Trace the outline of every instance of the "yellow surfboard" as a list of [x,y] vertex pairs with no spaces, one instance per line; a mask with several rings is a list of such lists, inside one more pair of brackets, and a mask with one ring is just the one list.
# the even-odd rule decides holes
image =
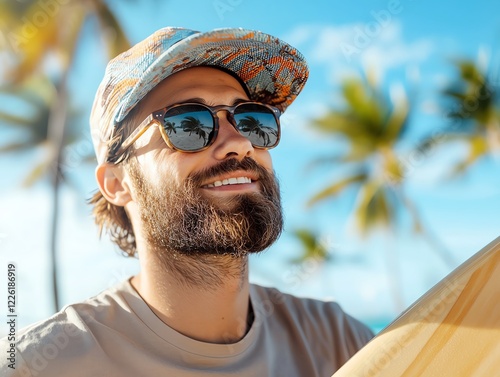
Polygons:
[[333,375],[337,377],[414,377],[500,377],[500,236],[477,253],[442,280],[413,304],[400,316],[354,356],[339,370]]

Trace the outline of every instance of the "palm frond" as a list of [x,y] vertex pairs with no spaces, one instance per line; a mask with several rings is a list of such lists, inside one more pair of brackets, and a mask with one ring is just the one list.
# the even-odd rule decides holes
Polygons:
[[478,129],[483,129],[495,113],[495,107],[498,102],[498,92],[494,85],[491,84],[486,74],[473,62],[469,60],[455,60],[454,64],[458,71],[458,77],[442,92],[445,98],[451,101],[454,110],[449,112],[449,117],[464,121],[458,126],[468,127],[472,126]]
[[29,118],[25,118],[17,115],[11,114],[6,113],[2,111],[0,111],[0,125],[6,125],[20,127],[26,127],[31,125],[31,121]]
[[371,135],[376,134],[384,116],[384,110],[378,99],[379,97],[376,89],[368,83],[363,81],[360,79],[350,79],[345,82],[342,89],[344,97],[347,103],[349,111],[352,117],[358,119],[358,124],[364,128],[363,132]]
[[113,58],[120,53],[130,48],[130,43],[124,31],[116,17],[105,2],[101,0],[93,0],[92,2],[94,7],[96,16],[99,22],[101,35],[105,36],[105,41],[107,49],[108,58]]
[[468,144],[468,153],[466,158],[462,161],[457,164],[452,168],[449,178],[452,179],[464,173],[479,159],[485,155],[489,152],[489,148],[487,142],[485,138],[481,136],[474,136],[462,139]]
[[398,98],[398,102],[393,105],[392,110],[389,114],[388,117],[383,138],[387,143],[389,145],[395,144],[399,140],[400,140],[407,128],[408,123],[409,109],[409,105],[406,97],[401,97],[403,98]]
[[45,175],[47,171],[49,166],[48,161],[44,160],[36,165],[33,169],[31,169],[22,182],[22,186],[26,188],[31,187]]
[[33,144],[29,139],[28,141],[16,142],[6,144],[2,146],[0,146],[0,154],[3,153],[22,152],[30,149],[33,148]]
[[390,186],[402,186],[405,176],[405,168],[393,151],[391,149],[387,149],[384,154],[384,158],[382,160],[382,177],[386,183]]
[[329,259],[329,254],[327,249],[324,243],[318,235],[309,229],[301,228],[293,231],[293,235],[299,240],[302,246],[302,253],[300,257],[291,261],[294,263],[299,263],[307,261],[307,260],[324,261]]
[[73,2],[73,3],[66,5],[64,15],[59,22],[59,27],[65,31],[64,34],[59,37],[59,41],[56,47],[56,49],[61,66],[60,72],[65,72],[70,70],[74,59],[81,31],[82,31],[84,22],[86,17],[85,11],[86,5],[79,2]]
[[365,81],[359,78],[346,80],[343,84],[342,92],[345,103],[345,107],[341,109],[333,109],[320,118],[314,119],[312,123],[314,128],[323,133],[343,137],[350,143],[352,148],[357,150],[351,153],[350,159],[362,159],[373,153],[377,152],[379,148],[394,144],[401,139],[407,127],[409,110],[408,102],[404,91],[398,91],[399,97],[392,101],[381,93],[374,83]]
[[350,186],[363,183],[367,179],[367,175],[364,171],[362,173],[350,176],[340,180],[332,184],[319,192],[312,197],[307,203],[308,206],[312,206],[318,202],[326,199],[335,196]]
[[394,200],[391,196],[390,190],[377,182],[371,181],[361,187],[359,195],[359,201],[354,213],[357,225],[363,235],[366,235],[369,231],[379,227],[387,228],[393,226],[395,222],[396,209]]
[[[18,62],[15,67],[10,69],[10,74],[7,76],[10,82],[17,83],[21,82],[38,70],[47,54],[52,51],[57,46],[58,40],[58,17],[55,16],[51,17],[47,17],[47,23],[41,28],[37,28],[35,33],[18,41],[15,47]],[[38,2],[32,2],[25,16],[29,20],[33,19],[35,14],[40,11]],[[14,34],[18,36],[23,36],[23,30],[26,26],[24,22],[19,22]]]
[[50,105],[56,96],[56,87],[47,75],[43,74],[34,74],[17,84],[8,83],[0,87],[0,93],[8,98],[9,97],[14,97],[34,108],[37,108]]

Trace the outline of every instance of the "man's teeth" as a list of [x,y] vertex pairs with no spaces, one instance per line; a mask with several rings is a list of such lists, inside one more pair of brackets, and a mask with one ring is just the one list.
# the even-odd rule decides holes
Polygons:
[[207,185],[206,187],[210,188],[214,187],[218,187],[226,185],[241,184],[250,183],[252,182],[250,178],[246,177],[236,177],[238,178],[233,178],[225,179],[221,181],[216,181],[212,183]]

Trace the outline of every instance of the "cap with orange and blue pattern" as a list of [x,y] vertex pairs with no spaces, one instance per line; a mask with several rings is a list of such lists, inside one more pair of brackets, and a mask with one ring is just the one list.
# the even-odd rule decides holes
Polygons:
[[295,48],[275,37],[261,32],[236,28],[218,29],[204,33],[182,28],[167,27],[159,30],[109,62],[103,79],[98,89],[94,102],[90,119],[91,132],[98,162],[105,162],[108,158],[110,141],[119,132],[121,123],[130,111],[162,80],[184,69],[199,66],[209,66],[218,67],[233,73],[246,85],[250,99],[276,106],[283,111],[291,104],[302,89],[308,77],[308,69],[304,58]]

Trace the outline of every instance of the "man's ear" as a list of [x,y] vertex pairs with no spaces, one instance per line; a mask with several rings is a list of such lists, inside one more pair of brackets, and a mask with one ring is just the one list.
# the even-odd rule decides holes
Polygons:
[[119,206],[125,206],[132,198],[129,185],[125,179],[125,174],[122,167],[111,164],[105,163],[99,165],[96,169],[96,178],[101,192],[106,199],[112,204]]

